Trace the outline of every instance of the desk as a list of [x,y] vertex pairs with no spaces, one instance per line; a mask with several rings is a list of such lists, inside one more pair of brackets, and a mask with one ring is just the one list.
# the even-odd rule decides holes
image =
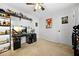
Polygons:
[[30,44],[36,42],[37,38],[36,37],[36,33],[26,33],[24,34],[12,35],[13,39],[14,50],[19,49],[17,48],[21,48],[21,39],[22,41],[21,37],[26,37],[26,43]]

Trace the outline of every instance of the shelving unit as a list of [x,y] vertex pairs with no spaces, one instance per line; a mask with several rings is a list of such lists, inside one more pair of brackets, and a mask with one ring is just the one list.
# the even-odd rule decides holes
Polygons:
[[9,50],[10,49],[9,45],[10,47],[10,43],[5,43],[7,44],[1,44],[0,47],[0,54]]
[[0,34],[1,35],[11,35],[9,34]]
[[10,25],[0,25],[0,26],[5,27],[10,27]]
[[[5,24],[0,24],[0,29],[1,27],[2,31],[0,31],[1,32],[0,35],[0,54],[9,50],[11,45],[10,39],[11,41],[11,36],[10,32],[11,34],[10,28],[11,30],[11,25],[5,25],[7,24],[3,25]],[[8,19],[8,23],[9,21],[11,24],[11,19],[10,18],[4,18],[0,18],[0,22],[5,21],[7,23],[6,19],[7,20]],[[4,30],[3,31],[3,29],[4,29]],[[7,31],[9,32],[6,32]]]
[[79,56],[79,25],[77,25],[73,27],[72,39],[72,43],[74,52],[74,56]]
[[[16,18],[19,18],[20,21],[21,19],[29,20],[29,21],[32,21],[32,19],[31,18],[29,18],[21,13],[17,13],[17,12],[12,11],[8,9],[7,10],[4,10],[4,9],[0,9],[0,19],[4,19],[7,20],[8,17],[10,21],[9,22],[11,23],[9,25],[1,24],[1,22],[0,22],[0,27],[1,27],[2,33],[0,33],[0,40],[3,35],[3,39],[2,40],[5,39],[5,35],[6,37],[9,37],[10,42],[8,42],[7,43],[6,42],[4,43],[2,42],[2,44],[0,45],[0,53],[2,53],[10,49],[13,50],[14,45],[15,47],[21,47],[16,44],[15,44],[18,40],[15,42],[13,41],[14,38],[12,38],[12,25],[16,26],[14,24],[12,24],[11,20],[12,21],[12,17],[16,17]],[[10,33],[8,33],[7,34],[6,33],[4,34],[5,31],[2,30],[2,28],[9,28],[10,31]],[[17,43],[20,44],[20,43]],[[6,23],[4,22],[4,23]],[[0,20],[1,21],[1,20]],[[18,22],[17,22],[18,23]],[[1,31],[0,31],[1,32]],[[16,39],[17,39],[17,38]],[[7,40],[7,39],[6,39]],[[20,39],[19,40],[20,40]]]

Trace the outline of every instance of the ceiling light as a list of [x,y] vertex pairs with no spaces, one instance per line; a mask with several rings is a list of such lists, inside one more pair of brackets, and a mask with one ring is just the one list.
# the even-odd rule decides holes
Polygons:
[[39,9],[43,11],[46,9],[42,6],[42,3],[26,3],[26,5],[35,5],[34,10],[32,11],[37,11],[35,10]]
[[39,4],[38,9],[41,9],[41,6]]
[[39,6],[38,2],[35,6],[36,11],[37,10]]

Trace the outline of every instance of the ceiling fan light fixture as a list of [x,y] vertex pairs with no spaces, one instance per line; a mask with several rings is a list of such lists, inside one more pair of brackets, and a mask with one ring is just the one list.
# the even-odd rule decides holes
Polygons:
[[35,6],[36,11],[37,10],[39,6],[38,2]]
[[41,9],[41,6],[39,4],[38,9]]
[[34,12],[38,9],[44,11],[45,9],[42,5],[42,3],[25,3],[28,5],[35,5],[34,8],[33,12],[34,10]]

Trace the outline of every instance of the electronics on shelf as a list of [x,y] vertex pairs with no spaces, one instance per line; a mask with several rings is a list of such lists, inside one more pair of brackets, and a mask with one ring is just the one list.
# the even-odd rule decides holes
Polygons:
[[11,25],[9,21],[7,21],[3,20],[5,21],[0,21],[0,26],[10,26]]

